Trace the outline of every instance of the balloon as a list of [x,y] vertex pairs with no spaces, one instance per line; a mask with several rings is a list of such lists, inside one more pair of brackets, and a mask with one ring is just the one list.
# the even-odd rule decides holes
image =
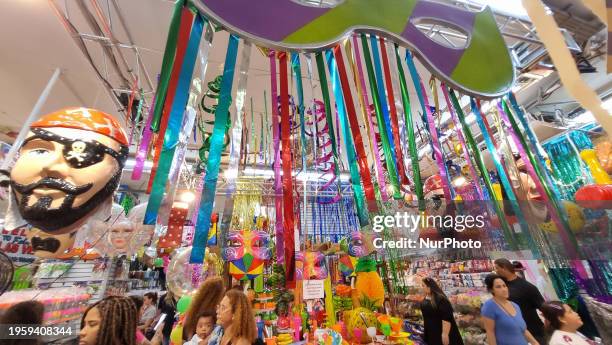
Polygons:
[[184,295],[182,296],[181,296],[177,303],[177,311],[182,314],[187,311],[188,308],[191,303],[192,299],[193,298],[189,295]]
[[175,345],[179,345],[182,344],[182,340],[183,326],[179,324],[175,327],[173,329],[170,335],[170,339],[171,343]]
[[611,203],[605,201],[612,201],[612,185],[585,185],[576,191],[575,196],[575,200],[581,207],[588,208],[606,208]]
[[154,262],[154,266],[157,267],[163,267],[164,262],[163,259],[158,257],[159,258],[155,258]]
[[585,162],[588,166],[592,176],[597,184],[611,184],[612,180],[610,177],[602,167],[597,159],[595,151],[591,149],[585,149],[580,152],[580,156]]
[[[566,210],[568,217],[569,222],[569,226],[572,232],[577,232],[581,231],[585,224],[585,218],[582,210],[579,206],[572,202],[568,201],[563,201],[563,204]],[[558,230],[554,222],[550,221],[539,225],[540,229],[551,232],[557,232]]]
[[200,283],[210,276],[221,275],[222,264],[216,254],[206,251],[204,262],[203,264],[190,264],[189,260],[191,253],[192,247],[182,247],[174,251],[174,255],[169,264],[166,271],[167,288],[174,294],[179,297],[184,295],[191,294],[196,290]]
[[456,143],[454,146],[454,150],[457,155],[457,156],[461,156],[463,151],[463,147],[462,147],[461,143]]

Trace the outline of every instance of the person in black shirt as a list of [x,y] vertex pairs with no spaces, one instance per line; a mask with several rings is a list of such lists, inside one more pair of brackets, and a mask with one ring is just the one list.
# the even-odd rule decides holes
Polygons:
[[530,283],[516,274],[514,265],[508,259],[502,258],[494,261],[496,273],[506,279],[506,283],[509,290],[509,300],[515,303],[520,307],[522,315],[527,325],[527,328],[540,344],[545,344],[546,340],[543,322],[538,315],[537,310],[541,308],[542,304],[544,303],[544,299],[536,286]]
[[161,314],[166,314],[166,315],[162,331],[163,337],[162,344],[166,345],[170,343],[169,339],[174,325],[176,313],[176,300],[174,294],[168,290],[159,300],[158,304],[158,308]]
[[426,297],[421,304],[421,309],[424,321],[424,334],[423,338],[427,345],[464,345],[463,341],[461,337],[453,315],[453,310],[450,302],[444,293],[434,279],[428,277],[423,279],[423,287],[425,291]]

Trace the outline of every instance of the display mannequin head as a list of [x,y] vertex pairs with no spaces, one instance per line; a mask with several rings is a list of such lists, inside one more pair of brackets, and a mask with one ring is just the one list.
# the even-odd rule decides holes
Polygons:
[[126,136],[120,125],[112,116],[96,110],[84,108],[68,108],[44,116],[30,126],[30,131],[20,150],[20,156],[11,171],[10,178],[16,206],[24,221],[46,232],[53,234],[65,234],[73,231],[104,202],[109,200],[118,185],[128,152],[128,144]]

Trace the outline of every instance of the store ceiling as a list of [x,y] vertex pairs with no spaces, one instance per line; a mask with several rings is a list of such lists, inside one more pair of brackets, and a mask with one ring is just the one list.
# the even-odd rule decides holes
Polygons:
[[[62,73],[40,113],[45,113],[67,106],[87,106],[118,114],[119,108],[113,102],[84,56],[57,17],[48,1],[38,0],[23,0],[19,1],[0,1],[0,22],[3,28],[0,32],[0,40],[3,44],[0,60],[0,91],[3,101],[0,105],[0,140],[10,142],[27,117],[55,68],[60,68]],[[138,49],[144,66],[154,83],[160,69],[169,21],[174,2],[166,0],[115,0],[127,24],[129,33]],[[252,52],[245,110],[250,111],[249,98],[253,97],[255,114],[264,111],[263,90],[269,88],[269,62],[255,47]],[[130,85],[123,85],[102,50],[102,45],[97,41],[86,38],[85,42],[95,64],[115,88],[129,89]],[[90,38],[94,33],[74,0],[53,0],[60,11],[64,13],[80,33]],[[221,73],[228,36],[225,32],[217,32],[214,38],[207,75],[208,80]],[[112,0],[97,0],[106,17],[110,12],[110,25],[115,36],[122,43],[129,42],[128,35],[122,27]],[[123,48],[122,53],[141,81],[145,92],[145,99],[150,102],[151,90],[147,85],[145,74],[137,62],[136,55],[131,49]],[[424,160],[422,168],[424,175],[432,174],[437,170],[431,161]],[[424,80],[429,79],[429,73],[422,68],[420,72]],[[132,188],[141,189],[143,182],[130,184]],[[528,100],[533,99],[538,92],[522,97]],[[563,0],[549,1],[563,7]],[[604,77],[603,84],[609,83],[611,79]],[[306,83],[306,100],[310,97]],[[511,44],[516,41],[509,38],[507,43]],[[315,90],[318,84],[315,77]],[[534,90],[538,87],[529,87]]]

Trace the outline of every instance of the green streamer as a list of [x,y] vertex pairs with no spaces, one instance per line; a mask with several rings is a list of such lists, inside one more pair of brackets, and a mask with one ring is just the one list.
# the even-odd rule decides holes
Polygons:
[[343,94],[338,69],[332,51],[328,50],[326,53],[328,62],[334,95],[337,107],[339,122],[346,148],[346,151],[353,190],[354,199],[361,227],[368,225],[369,221],[367,209],[365,205],[364,194],[360,176],[354,144],[348,122],[349,122],[346,113],[346,107],[343,100]]
[[419,202],[419,210],[425,210],[425,206],[423,189],[423,185],[420,172],[418,154],[414,130],[409,96],[404,72],[401,59],[399,53],[399,48],[398,44],[395,44],[395,54],[397,62],[401,93],[403,106],[405,114],[405,122],[408,135],[408,141],[411,158],[411,164],[413,172],[413,178],[415,187],[415,191]]
[[302,170],[306,172],[306,147],[307,143],[306,139],[305,128],[306,125],[304,111],[305,111],[303,90],[300,59],[298,53],[291,53],[291,64],[296,84],[298,99],[298,108],[300,120],[300,133],[302,160]]
[[529,148],[528,144],[525,138],[524,133],[519,127],[514,117],[514,113],[511,112],[506,101],[502,99],[502,104],[511,124],[513,130],[517,136],[527,155],[537,175],[548,198],[551,202],[561,221],[564,229],[559,229],[559,231],[564,231],[567,235],[574,249],[579,253],[579,248],[573,232],[569,230],[570,228],[565,209],[559,204],[559,200],[554,196],[549,184],[546,183],[545,176],[540,168],[540,164],[536,159],[533,153]]
[[469,126],[466,122],[464,113],[453,90],[448,90],[453,105],[455,109],[465,135],[468,145],[472,151],[479,170],[484,180],[485,185],[493,203],[495,210],[503,229],[505,238],[509,241],[510,246],[512,250],[517,250],[518,248],[513,236],[513,231],[506,218],[499,200],[495,199],[495,194],[490,176],[487,170],[482,157],[475,141],[471,130]]
[[365,34],[361,34],[361,38],[368,77],[372,96],[376,112],[377,122],[385,156],[385,161],[391,184],[393,187],[393,199],[401,199],[400,188],[398,177],[394,167],[393,154],[391,150],[390,143],[387,133],[387,129],[383,118],[381,104],[378,93],[377,82],[374,73],[370,50],[368,44],[367,39]]
[[179,31],[179,27],[182,11],[185,4],[185,0],[180,0],[176,2],[171,19],[167,40],[161,67],[160,80],[156,92],[153,118],[151,122],[151,128],[156,134],[159,130],[162,114],[163,107],[165,102],[169,82],[174,62]]
[[335,172],[339,179],[339,166],[337,163],[338,158],[336,141],[334,128],[333,123],[330,97],[329,96],[329,89],[327,83],[327,79],[323,57],[321,52],[317,52],[315,56],[317,64],[317,69],[319,77],[322,95],[325,107],[326,119],[327,123],[329,127],[329,134],[331,142],[332,150],[334,158]]

